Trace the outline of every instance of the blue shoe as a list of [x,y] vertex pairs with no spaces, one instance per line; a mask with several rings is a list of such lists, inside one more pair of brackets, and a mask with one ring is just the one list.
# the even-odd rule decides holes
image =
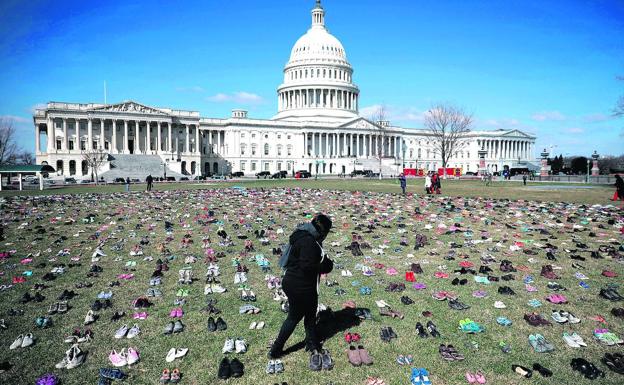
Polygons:
[[580,286],[585,289],[589,289],[590,287],[586,282],[582,281],[579,282],[579,286]]
[[423,384],[420,373],[420,368],[412,368],[411,379],[411,384],[414,385],[423,385]]
[[422,380],[422,385],[431,385],[431,382],[428,376],[429,376],[429,372],[424,368],[422,368],[420,369],[420,373]]

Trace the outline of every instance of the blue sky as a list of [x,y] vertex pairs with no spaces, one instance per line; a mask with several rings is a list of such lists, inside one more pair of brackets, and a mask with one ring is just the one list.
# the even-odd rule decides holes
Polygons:
[[[538,135],[537,148],[556,145],[554,153],[587,155],[595,149],[602,154],[624,153],[624,119],[616,120],[609,115],[618,97],[624,94],[624,82],[615,78],[624,75],[624,1],[519,1],[323,0],[328,28],[342,43],[355,70],[354,79],[361,89],[361,114],[366,117],[376,104],[386,106],[393,124],[422,128],[422,114],[436,101],[452,101],[475,115],[474,129],[517,128]],[[147,105],[196,110],[206,117],[228,117],[232,108],[247,108],[253,118],[271,118],[277,111],[276,91],[293,44],[308,28],[314,0],[107,1],[103,2],[75,1],[3,0],[0,4],[0,116],[13,117],[19,130],[19,141],[25,148],[34,150],[33,107],[50,101],[103,102],[103,82],[108,82],[108,103],[131,99]]]

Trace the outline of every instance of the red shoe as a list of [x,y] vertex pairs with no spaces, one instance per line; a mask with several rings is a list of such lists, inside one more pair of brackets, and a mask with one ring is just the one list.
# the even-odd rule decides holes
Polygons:
[[353,342],[352,335],[350,332],[346,332],[348,333],[345,333],[345,337],[344,337],[346,342],[349,343]]
[[21,276],[14,276],[12,282],[14,283],[12,284],[22,283],[26,282],[26,281],[25,277]]
[[415,272],[409,271],[405,273],[405,277],[406,281],[411,282],[415,282],[415,278],[414,273]]

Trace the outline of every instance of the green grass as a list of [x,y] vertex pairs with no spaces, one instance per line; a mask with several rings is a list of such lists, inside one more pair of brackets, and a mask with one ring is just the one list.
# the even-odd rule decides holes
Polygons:
[[[106,194],[123,190],[123,186],[106,186],[101,195],[80,195],[47,204],[9,197],[2,208],[6,240],[0,243],[0,252],[15,249],[16,253],[0,264],[0,284],[8,284],[13,276],[31,268],[35,272],[27,282],[0,293],[0,317],[6,319],[9,329],[1,332],[0,360],[9,360],[15,367],[0,376],[1,384],[31,384],[45,372],[59,373],[65,385],[96,383],[98,367],[109,366],[107,355],[112,348],[137,347],[141,354],[141,362],[126,371],[130,375],[129,384],[156,384],[163,368],[179,367],[183,374],[182,384],[224,383],[215,377],[225,337],[242,336],[248,341],[249,352],[239,357],[245,365],[245,377],[227,382],[241,384],[271,384],[286,381],[291,384],[363,384],[368,375],[383,377],[388,384],[409,384],[409,369],[395,363],[397,354],[414,354],[416,367],[427,367],[434,384],[463,384],[465,370],[484,370],[489,384],[516,384],[529,383],[510,371],[511,364],[529,366],[538,361],[555,372],[553,377],[545,380],[535,373],[531,384],[590,384],[568,366],[572,357],[585,357],[606,371],[606,378],[594,383],[621,384],[622,377],[607,370],[599,361],[604,353],[622,349],[600,345],[590,337],[598,324],[587,317],[599,314],[608,319],[610,329],[623,336],[622,322],[609,314],[613,304],[597,297],[599,288],[614,280],[599,275],[605,268],[624,275],[624,266],[610,258],[595,260],[583,252],[590,290],[581,289],[565,252],[559,251],[560,283],[568,288],[569,305],[551,305],[544,301],[547,280],[538,276],[541,265],[548,263],[544,251],[536,247],[538,264],[527,263],[528,255],[508,251],[511,240],[530,239],[544,243],[538,233],[520,231],[523,224],[534,227],[566,218],[562,206],[546,205],[547,212],[524,210],[529,204],[500,202],[494,209],[484,208],[484,200],[478,200],[477,208],[455,213],[446,212],[440,203],[452,201],[463,207],[457,196],[471,196],[592,203],[608,203],[610,188],[576,191],[534,191],[513,183],[502,183],[486,188],[475,182],[444,182],[444,192],[452,197],[405,198],[393,193],[399,189],[393,181],[330,180],[322,181],[259,181],[235,183],[249,188],[302,187],[344,191],[303,191],[305,195],[283,204],[284,213],[267,203],[279,200],[287,202],[288,194],[254,200],[226,191],[218,198],[202,185],[157,185],[157,189],[171,189],[163,194]],[[271,213],[286,232],[268,246],[263,246],[250,234],[257,251],[277,262],[270,249],[284,241],[296,223],[303,220],[302,212],[324,211],[335,215],[335,229],[324,243],[333,259],[355,273],[353,277],[341,277],[339,270],[330,274],[348,294],[338,298],[332,288],[322,286],[320,301],[337,311],[348,298],[372,310],[374,318],[355,327],[376,363],[371,367],[351,368],[346,358],[347,345],[339,333],[325,343],[337,363],[332,372],[313,373],[306,369],[308,356],[302,349],[284,357],[286,373],[271,376],[264,373],[267,341],[275,336],[285,316],[264,283],[264,275],[256,265],[248,261],[250,285],[258,296],[259,315],[238,315],[239,301],[233,280],[234,270],[230,260],[242,252],[244,241],[236,239],[231,224],[247,214],[255,230],[263,227],[254,218]],[[82,347],[89,352],[85,365],[70,371],[53,369],[68,347],[62,338],[81,324],[92,301],[123,271],[126,261],[137,260],[136,277],[113,289],[114,309],[132,314],[131,301],[146,290],[154,264],[129,255],[130,247],[147,235],[150,240],[144,254],[162,258],[155,245],[165,238],[163,220],[175,222],[173,240],[167,245],[174,257],[160,287],[165,296],[155,300],[148,319],[139,322],[143,333],[135,340],[116,340],[111,337],[122,322],[133,323],[131,319],[112,324],[109,320],[113,310],[102,310],[98,321],[92,325],[96,340]],[[529,266],[540,292],[526,293],[520,271],[514,281],[483,285],[470,281],[466,286],[452,286],[449,280],[435,278],[433,274],[442,263],[455,270],[460,259],[445,261],[450,242],[464,243],[464,233],[440,234],[424,229],[425,223],[450,225],[459,221],[479,238],[481,230],[487,231],[495,241],[505,241],[493,257]],[[202,279],[205,271],[201,241],[203,235],[210,236],[216,250],[227,254],[219,263],[228,293],[215,296],[229,326],[226,332],[207,333]],[[363,223],[385,211],[389,217],[405,216],[409,246],[395,252],[401,238],[393,221],[388,229],[379,225],[372,235],[358,231],[374,248],[387,240],[389,248],[384,256],[375,256],[368,250],[363,250],[372,260],[351,256],[345,248],[356,223]],[[609,214],[588,211],[579,215],[597,219],[579,233],[565,227],[549,228],[558,238],[547,240],[562,248],[574,248],[573,236],[587,243],[592,251],[612,238],[621,239],[615,228],[606,224]],[[162,336],[178,288],[177,271],[184,266],[185,255],[195,255],[200,260],[191,266],[199,279],[187,287],[191,292],[183,320],[187,330],[176,336]],[[72,256],[81,256],[81,266],[71,268],[42,292],[47,297],[43,303],[19,304],[19,298],[53,266],[50,258],[63,248],[69,248]],[[568,309],[582,319],[581,325],[534,328],[522,321],[522,315],[533,310],[525,303],[535,297],[545,303],[538,311],[549,318],[551,309]],[[86,278],[95,241],[87,239],[99,229],[101,236],[127,240],[124,250],[116,253],[109,248],[116,239],[110,239],[103,248],[108,255],[98,263],[105,271],[98,278]],[[72,308],[66,315],[53,315],[54,326],[45,330],[36,329],[34,322],[64,289],[73,289],[80,295],[69,302]],[[234,238],[235,247],[224,248],[215,243],[217,225],[201,226],[194,220],[206,208],[213,208],[219,215],[230,210],[226,231]],[[416,277],[428,287],[420,292],[408,287],[405,293],[389,293],[383,290],[388,282],[401,282],[410,262],[421,262],[425,273]],[[432,291],[442,289],[453,290],[472,308],[459,312],[431,298]],[[420,312],[430,310],[443,338],[418,339],[414,330],[415,323],[428,321]],[[556,345],[555,353],[535,354],[528,345],[527,335],[539,332]],[[375,262],[394,267],[401,273],[393,278],[380,269],[372,278],[357,273],[355,264]],[[438,356],[439,343],[454,344],[466,357],[466,361],[447,363]],[[457,330],[458,321],[469,317],[488,328],[484,334],[468,337]],[[383,299],[405,314],[405,320],[380,317],[374,304],[375,299]],[[566,347],[561,337],[562,331],[576,330],[590,346],[580,351]],[[8,347],[18,334],[32,331],[38,340],[32,348],[9,351]],[[478,267],[481,254],[493,243],[455,249]],[[191,352],[183,359],[168,365],[163,359],[170,347],[189,347]],[[387,345],[379,340],[380,326],[390,325],[400,337]],[[430,245],[418,251],[413,251],[413,232],[424,232],[430,239]],[[362,296],[351,283],[355,280],[372,288],[372,296]],[[495,289],[505,283],[518,293],[512,297],[500,296]],[[187,250],[180,247],[180,239],[190,230],[194,242]],[[508,329],[496,324],[494,319],[503,314],[515,323]],[[31,265],[20,265],[20,258],[42,250]],[[292,345],[304,339],[301,324],[286,346]],[[268,325],[261,331],[249,331],[249,323],[262,320]],[[513,353],[503,354],[497,345],[503,339],[511,344]],[[79,220],[90,212],[98,214],[96,223],[84,224]],[[65,193],[94,192],[93,188],[84,187],[54,191]],[[479,288],[488,291],[489,297],[480,300],[470,294]],[[408,294],[416,303],[406,307],[398,300],[402,294]],[[92,288],[74,289],[74,283],[87,280],[94,283]],[[9,308],[24,309],[24,316],[7,316]],[[493,307],[494,300],[503,300],[509,308],[500,310]],[[464,345],[475,340],[481,347],[474,353]],[[38,237],[33,228],[40,224],[48,231]],[[420,193],[420,185],[410,184],[410,192]],[[156,229],[150,234],[146,225],[156,223]],[[60,244],[54,243],[62,234],[68,239]],[[412,215],[417,206],[426,216]],[[590,230],[600,234],[596,239],[587,236]],[[76,219],[75,224],[62,224],[68,218]],[[57,262],[69,263],[69,257],[60,257]],[[48,263],[45,269],[35,267],[39,262]],[[487,217],[495,222],[489,225],[480,219]],[[184,229],[180,221],[189,223],[192,228]],[[515,230],[504,227],[505,223],[519,227]],[[340,247],[330,247],[333,241],[340,242]],[[378,214],[367,211],[375,205]],[[32,217],[37,213],[43,216],[39,221]],[[133,230],[144,219],[142,228]],[[495,275],[502,275],[494,264]],[[595,227],[602,222],[606,229]],[[355,195],[348,191],[365,191]]]
[[[442,195],[457,197],[482,197],[515,200],[519,199],[543,201],[566,202],[589,204],[609,204],[614,191],[612,187],[607,185],[593,185],[588,189],[585,184],[546,183],[529,182],[525,187],[520,182],[510,181],[497,181],[486,187],[481,181],[457,180],[443,181]],[[353,179],[348,179],[270,180],[215,181],[197,183],[155,184],[154,190],[158,191],[207,189],[240,186],[248,188],[293,188],[318,189],[399,193],[400,189],[396,180],[386,179],[382,180],[357,178]],[[32,190],[22,192],[16,191],[0,191],[0,196],[77,194],[92,193],[105,193],[124,192],[124,185],[106,185],[104,186],[81,186],[54,188],[42,191]],[[408,180],[408,193],[420,195],[424,194],[424,183],[422,179]],[[145,191],[145,184],[131,185],[132,191]],[[542,189],[545,185],[550,189]]]

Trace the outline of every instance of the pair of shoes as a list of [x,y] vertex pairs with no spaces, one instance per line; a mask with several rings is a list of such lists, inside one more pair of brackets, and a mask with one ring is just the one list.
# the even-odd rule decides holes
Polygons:
[[226,380],[232,377],[237,378],[243,376],[244,372],[244,365],[236,357],[230,361],[227,357],[224,357],[220,363],[218,370],[218,378]]
[[71,344],[90,342],[93,338],[94,334],[91,329],[88,329],[83,332],[80,331],[80,329],[76,329],[73,333],[65,338],[64,342],[67,343],[73,343]]
[[245,353],[247,350],[247,345],[244,339],[240,338],[240,337],[235,340],[231,338],[226,338],[222,351],[223,354],[235,352],[239,354]]
[[209,317],[208,320],[207,327],[208,331],[212,332],[217,331],[223,331],[227,329],[227,325],[225,321],[220,317],[218,317],[215,322],[214,317]]
[[311,352],[309,363],[309,367],[312,371],[329,370],[333,369],[334,363],[328,350],[324,349],[323,348],[320,352],[315,349]]
[[414,303],[414,302],[410,297],[406,296],[402,296],[400,299],[403,304],[406,305],[410,305]]
[[139,353],[135,348],[129,347],[127,351],[123,348],[121,352],[117,352],[116,350],[112,350],[109,356],[109,360],[113,366],[117,367],[128,366],[138,362],[140,358]]
[[573,358],[570,364],[573,370],[578,371],[587,379],[593,380],[599,377],[605,377],[604,372],[599,369],[592,363],[582,358]]
[[380,333],[380,337],[383,342],[390,342],[392,338],[398,338],[398,337],[391,327],[387,326],[381,328]]
[[180,320],[176,320],[175,322],[171,321],[166,325],[162,334],[169,335],[173,333],[179,333],[183,331],[185,326],[184,325]]
[[455,349],[453,345],[448,345],[440,344],[439,349],[439,353],[444,360],[449,361],[460,361],[464,360],[465,357]]
[[[35,321],[36,326],[40,327],[41,328],[46,328],[52,325],[52,319],[46,316],[42,316],[37,318]],[[1,321],[0,326],[4,329],[6,329],[6,325],[4,324],[4,320],[0,320]]]
[[361,336],[357,333],[346,332],[344,337],[346,342],[348,343],[357,342],[361,339]]
[[468,382],[468,383],[472,384],[476,383],[480,384],[484,384],[488,383],[484,375],[481,371],[477,371],[476,373],[466,372],[466,378]]
[[135,324],[131,327],[133,328],[128,328],[128,326],[124,325],[115,332],[114,338],[116,339],[120,339],[125,337],[129,339],[135,338],[139,333],[140,335],[140,329],[138,325],[139,324]]
[[182,376],[180,371],[178,368],[174,368],[172,371],[167,368],[165,368],[162,373],[160,379],[160,383],[162,384],[173,383],[179,383],[179,382]]
[[189,348],[181,348],[175,349],[177,348],[171,348],[168,352],[165,358],[166,362],[170,363],[174,361],[175,359],[184,357],[188,352]]
[[621,353],[605,353],[604,357],[601,360],[608,368],[616,373],[624,374],[624,355]]
[[406,356],[401,354],[400,355],[396,357],[398,358],[396,360],[398,364],[402,366],[405,365],[410,365],[413,363],[414,359],[412,355],[411,354]]
[[559,311],[553,310],[551,316],[553,320],[559,323],[564,323],[568,322],[572,324],[576,324],[581,322],[580,320],[571,313],[566,311]]
[[352,344],[347,352],[347,356],[349,361],[353,366],[368,365],[372,365],[373,362],[367,350],[360,344],[357,348],[354,346]]
[[249,327],[249,330],[259,330],[264,328],[265,324],[265,322],[263,321],[257,322],[255,321],[251,323]]
[[122,380],[126,378],[127,376],[124,372],[119,369],[107,368],[100,368],[99,370],[99,374],[100,378],[102,378],[110,380]]
[[70,347],[70,349],[66,351],[66,354],[63,360],[54,366],[58,369],[66,368],[64,369],[71,369],[75,368],[83,363],[85,358],[85,353],[79,348],[77,344],[75,344]]
[[35,339],[31,333],[23,335],[21,333],[14,341],[10,346],[10,350],[13,350],[19,348],[25,348],[30,346],[33,345]]
[[62,301],[60,302],[56,302],[50,305],[49,309],[48,310],[48,314],[53,314],[58,313],[62,314],[67,312],[69,308],[68,303],[67,301]]
[[284,365],[282,361],[278,359],[276,360],[269,360],[269,361],[265,370],[266,374],[275,374],[282,373],[284,370]]
[[533,348],[535,352],[540,353],[544,353],[553,351],[555,349],[553,345],[546,340],[541,334],[534,334],[536,335],[531,334],[528,338],[529,339],[529,343]]
[[431,385],[431,382],[429,378],[429,372],[424,368],[412,368],[411,375],[410,383],[413,385]]

